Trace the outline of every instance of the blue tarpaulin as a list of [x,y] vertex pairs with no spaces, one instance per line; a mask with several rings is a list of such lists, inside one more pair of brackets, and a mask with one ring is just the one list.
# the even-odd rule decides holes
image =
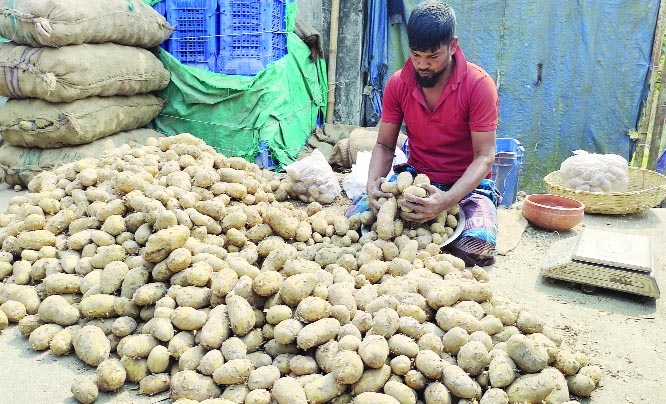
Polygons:
[[[457,14],[459,43],[468,59],[484,68],[497,81],[500,102],[498,137],[516,138],[527,149],[519,188],[531,192],[545,191],[542,178],[555,169],[575,150],[581,149],[597,153],[616,153],[630,160],[634,145],[627,133],[636,128],[642,102],[646,97],[646,84],[651,68],[651,55],[659,4],[659,0],[637,0],[632,2],[616,0],[559,1],[503,0],[472,1],[449,0]],[[404,27],[410,12],[419,0],[402,0],[404,8],[403,20],[389,15],[388,38],[388,76],[397,70],[408,56],[405,41]],[[373,47],[382,47],[377,34],[373,39]]]

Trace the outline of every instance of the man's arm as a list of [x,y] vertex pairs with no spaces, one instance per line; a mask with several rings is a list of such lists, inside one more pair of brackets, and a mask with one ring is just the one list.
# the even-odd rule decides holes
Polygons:
[[490,171],[494,162],[496,149],[496,132],[472,132],[471,135],[474,152],[474,158],[461,177],[446,193],[431,185],[424,186],[429,195],[425,198],[420,198],[413,195],[405,195],[403,205],[411,209],[412,213],[403,213],[403,219],[415,222],[424,222],[433,219],[440,213],[450,208],[475,189]]
[[381,122],[380,123],[377,141],[373,149],[369,166],[367,186],[368,198],[368,204],[372,210],[376,213],[379,208],[378,199],[382,197],[389,197],[393,194],[382,193],[380,187],[381,179],[389,173],[394,157],[395,149],[400,129],[400,125]]

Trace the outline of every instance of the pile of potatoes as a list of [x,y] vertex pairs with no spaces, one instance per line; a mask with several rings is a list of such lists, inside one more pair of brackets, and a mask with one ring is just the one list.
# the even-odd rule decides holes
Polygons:
[[147,146],[114,148],[103,159],[84,159],[38,175],[29,183],[29,193],[11,198],[7,211],[0,215],[0,329],[15,322],[33,349],[60,355],[73,354],[96,371],[94,376],[75,379],[70,391],[80,403],[94,403],[100,391],[113,393],[127,383],[138,383],[138,394],[153,395],[168,391],[174,403],[270,404],[343,403],[437,404],[566,403],[572,395],[588,397],[600,382],[601,372],[584,354],[571,350],[556,331],[516,303],[494,294],[483,268],[466,268],[460,259],[440,252],[437,242],[411,239],[409,232],[392,238],[381,237],[379,229],[360,236],[361,218],[326,212],[318,202],[300,208],[288,201],[279,180],[242,159],[221,156],[194,136],[184,134],[150,141]]
[[440,245],[453,235],[458,225],[460,207],[455,205],[447,211],[442,212],[434,219],[423,224],[405,222],[400,217],[400,211],[410,211],[399,203],[405,193],[422,197],[427,197],[427,190],[421,186],[431,182],[425,174],[417,174],[414,178],[410,172],[405,171],[398,174],[395,181],[385,181],[381,183],[381,190],[386,193],[393,194],[393,197],[379,199],[381,206],[376,216],[370,211],[359,214],[359,220],[377,234],[378,238],[387,241],[394,240],[398,237],[405,236],[418,242],[420,249],[425,249],[430,244],[434,256]]

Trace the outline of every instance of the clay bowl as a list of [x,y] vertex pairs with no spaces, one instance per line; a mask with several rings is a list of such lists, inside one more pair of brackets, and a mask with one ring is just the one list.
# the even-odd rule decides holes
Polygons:
[[523,215],[532,225],[542,229],[554,231],[563,231],[571,229],[582,221],[584,214],[584,204],[574,199],[551,194],[533,194],[528,196],[523,200],[522,211]]

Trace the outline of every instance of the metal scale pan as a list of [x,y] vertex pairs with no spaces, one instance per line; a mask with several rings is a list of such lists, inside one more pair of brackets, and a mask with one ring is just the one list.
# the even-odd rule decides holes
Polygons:
[[654,274],[658,267],[650,241],[647,237],[613,232],[590,228],[585,228],[578,236],[558,241],[551,246],[542,265],[541,273],[543,277],[568,281],[580,284],[585,292],[591,293],[598,287],[616,290],[648,297],[659,298],[660,292]]

